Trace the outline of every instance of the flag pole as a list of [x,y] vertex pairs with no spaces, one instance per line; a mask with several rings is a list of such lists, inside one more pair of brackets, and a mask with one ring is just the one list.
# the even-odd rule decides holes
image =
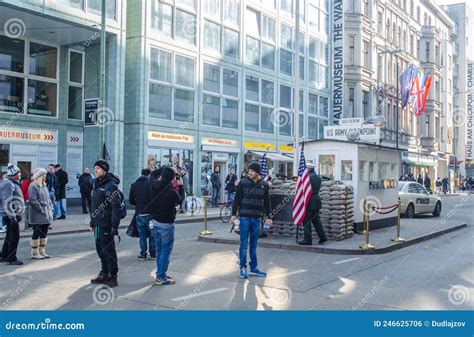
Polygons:
[[294,94],[294,116],[293,120],[294,126],[293,125],[294,135],[294,149],[293,172],[293,176],[297,176],[298,170],[299,136],[299,76],[300,68],[299,70],[300,38],[300,28],[299,11],[300,13],[299,1],[296,1],[295,26],[295,56],[294,60],[295,68],[294,79],[295,83]]

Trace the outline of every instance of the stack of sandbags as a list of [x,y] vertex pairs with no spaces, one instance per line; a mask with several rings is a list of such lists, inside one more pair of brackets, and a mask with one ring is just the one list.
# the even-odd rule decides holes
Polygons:
[[273,224],[269,232],[270,235],[281,236],[296,236],[296,227],[292,223],[292,216],[294,196],[296,186],[296,182],[289,180],[285,181],[279,180],[274,180],[270,186],[270,194],[272,209]]
[[334,240],[342,240],[352,236],[353,232],[353,224],[354,206],[353,197],[354,195],[352,186],[345,185],[344,183],[337,181],[323,181],[321,189],[321,198],[322,202],[321,217],[321,221],[329,239]]

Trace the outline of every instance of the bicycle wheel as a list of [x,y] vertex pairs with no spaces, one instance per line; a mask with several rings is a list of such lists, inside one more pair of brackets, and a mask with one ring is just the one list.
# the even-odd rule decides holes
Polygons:
[[225,205],[221,207],[220,212],[220,218],[223,223],[229,223],[232,213],[232,209],[230,205]]

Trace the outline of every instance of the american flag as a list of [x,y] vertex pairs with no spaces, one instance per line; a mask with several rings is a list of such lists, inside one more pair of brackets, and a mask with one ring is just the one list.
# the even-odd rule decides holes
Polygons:
[[304,218],[305,218],[307,206],[310,198],[312,194],[312,190],[308,171],[304,155],[304,146],[301,151],[298,173],[298,177],[296,190],[294,202],[293,207],[293,223],[298,226],[302,223]]
[[266,181],[268,180],[268,169],[267,160],[266,155],[267,157],[267,153],[266,151],[260,161],[261,170],[261,174],[260,174],[262,178]]

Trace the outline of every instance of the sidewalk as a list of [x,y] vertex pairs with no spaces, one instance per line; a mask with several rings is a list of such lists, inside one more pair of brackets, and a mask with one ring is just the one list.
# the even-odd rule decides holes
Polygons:
[[[391,227],[375,230],[370,232],[370,244],[376,247],[370,250],[363,250],[358,247],[365,242],[365,236],[361,234],[355,234],[352,238],[340,241],[329,241],[323,245],[318,245],[317,242],[313,242],[313,246],[301,246],[297,244],[295,236],[289,237],[271,237],[259,239],[259,247],[273,248],[331,254],[351,255],[356,254],[383,254],[452,232],[467,227],[465,223],[441,220],[441,218],[414,218],[414,219],[401,219],[401,236],[406,242],[399,243],[391,241],[396,235],[396,227]],[[211,235],[199,235],[198,240],[205,242],[239,245],[239,236],[236,234],[222,231]],[[300,234],[300,240],[302,240],[302,234]]]
[[[48,236],[55,235],[80,233],[89,231],[89,222],[90,218],[89,214],[83,214],[81,208],[69,208],[69,212],[66,219],[53,221],[52,226],[48,233]],[[201,209],[195,211],[193,216],[190,211],[189,214],[177,214],[176,221],[177,224],[181,223],[202,222],[204,218],[204,211]],[[133,209],[129,209],[125,218],[121,220],[119,228],[125,230],[129,225],[133,217],[134,211]],[[208,220],[211,221],[220,218],[220,208],[210,208],[208,211]],[[33,231],[24,231],[24,223],[23,220],[20,224],[20,238],[31,237]],[[6,233],[0,233],[0,242],[4,239]]]

